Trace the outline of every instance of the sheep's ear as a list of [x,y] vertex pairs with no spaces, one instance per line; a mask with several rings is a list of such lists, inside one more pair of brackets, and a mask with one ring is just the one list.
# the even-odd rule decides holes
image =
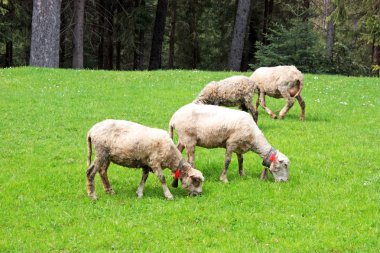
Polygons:
[[198,187],[203,181],[203,179],[199,177],[193,176],[191,176],[192,182],[192,184],[196,187]]
[[193,178],[191,179],[197,181],[202,181],[203,183],[204,179],[203,175],[202,175],[198,173],[194,173],[189,177]]

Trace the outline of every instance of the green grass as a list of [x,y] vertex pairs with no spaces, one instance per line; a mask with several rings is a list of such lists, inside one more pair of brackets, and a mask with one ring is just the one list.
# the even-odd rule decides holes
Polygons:
[[[165,201],[159,181],[152,175],[148,178],[143,199],[138,200],[135,194],[141,175],[141,171],[110,165],[109,176],[116,195],[110,196],[104,193],[99,176],[95,178],[99,200],[94,202],[87,197],[85,189],[86,154],[86,133],[93,124],[106,118],[126,119],[150,126],[166,129],[171,115],[181,106],[192,101],[207,82],[224,78],[234,74],[230,72],[176,71],[138,72],[120,72],[57,70],[29,68],[0,69],[0,252],[92,252],[96,251],[139,252],[378,252],[380,245],[380,79],[319,75],[306,75],[303,94],[306,104],[306,122],[298,121],[300,110],[298,103],[293,107],[285,120],[273,120],[260,109],[259,126],[271,144],[288,156],[291,161],[289,183],[273,183],[273,178],[264,182],[258,178],[262,168],[259,156],[253,153],[245,154],[246,177],[240,178],[237,172],[237,159],[234,155],[229,172],[229,185],[217,181],[223,165],[224,149],[209,150],[197,148],[197,167],[205,174],[204,194],[200,197],[192,198],[180,187],[172,190],[175,201]],[[283,100],[268,99],[268,106],[278,112],[284,104]],[[170,176],[169,170],[165,170],[165,175]]]

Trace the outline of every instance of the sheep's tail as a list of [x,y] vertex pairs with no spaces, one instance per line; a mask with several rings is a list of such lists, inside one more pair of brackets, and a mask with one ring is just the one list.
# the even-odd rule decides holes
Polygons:
[[87,155],[87,166],[90,166],[91,162],[92,152],[92,145],[90,133],[88,133],[87,138],[87,152],[88,150]]
[[298,79],[299,84],[299,88],[297,93],[296,93],[294,97],[298,96],[298,94],[299,96],[303,88],[304,84],[304,80],[302,79]]

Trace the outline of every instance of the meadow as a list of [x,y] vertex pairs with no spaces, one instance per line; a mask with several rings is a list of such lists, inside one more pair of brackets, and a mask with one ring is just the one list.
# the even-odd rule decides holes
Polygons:
[[[306,105],[306,121],[299,122],[300,109],[297,102],[284,120],[273,120],[263,110],[259,110],[259,126],[270,143],[290,158],[290,180],[286,183],[275,183],[272,176],[266,182],[258,179],[262,168],[260,157],[254,153],[246,153],[244,162],[246,177],[238,176],[236,155],[229,168],[229,184],[218,182],[223,165],[224,149],[197,149],[196,167],[202,171],[206,179],[201,197],[189,197],[184,189],[169,187],[175,199],[171,201],[165,200],[161,185],[152,173],[147,180],[143,199],[137,199],[135,193],[141,177],[141,171],[112,165],[109,170],[109,179],[117,195],[104,194],[99,176],[95,177],[98,201],[89,200],[86,193],[86,133],[93,124],[107,118],[124,119],[167,130],[170,117],[181,106],[192,101],[206,83],[236,74],[231,72],[186,71],[182,70],[123,72],[30,68],[0,69],[0,252],[260,252],[378,252],[380,245],[380,78],[368,78],[306,74],[303,95]],[[278,113],[286,101],[267,98],[267,105]],[[164,170],[167,180],[171,182],[170,170]]]

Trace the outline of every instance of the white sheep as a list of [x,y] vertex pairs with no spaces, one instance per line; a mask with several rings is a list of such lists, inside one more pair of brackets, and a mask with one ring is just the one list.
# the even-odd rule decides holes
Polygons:
[[240,176],[244,175],[243,164],[243,154],[249,151],[257,153],[263,160],[263,165],[271,171],[276,181],[288,181],[289,160],[285,155],[280,152],[275,150],[269,143],[248,113],[223,107],[208,105],[201,105],[192,103],[184,106],[175,112],[170,121],[169,126],[169,134],[173,139],[174,128],[177,132],[179,140],[177,147],[181,153],[185,147],[188,154],[188,162],[194,165],[195,159],[195,147],[198,146],[206,148],[225,148],[226,152],[223,172],[220,177],[220,181],[228,182],[227,175],[227,171],[231,160],[231,156],[234,151],[237,155]]
[[268,114],[275,119],[278,117],[266,106],[265,95],[275,98],[284,98],[288,101],[279,114],[280,119],[284,118],[286,114],[294,104],[294,97],[298,100],[301,110],[300,120],[304,121],[305,115],[305,103],[301,96],[301,92],[304,85],[304,77],[302,73],[294,66],[279,66],[275,67],[262,67],[254,71],[250,78],[252,80],[256,83],[259,89],[259,97],[256,102],[256,109],[258,109],[259,104],[263,107]]
[[[105,191],[111,194],[115,193],[112,189],[107,176],[107,172],[110,162],[126,167],[139,168],[143,170],[141,182],[136,192],[140,199],[143,195],[144,184],[150,172],[154,173],[160,181],[164,190],[164,194],[167,199],[174,199],[167,186],[165,178],[162,171],[163,168],[168,168],[180,178],[181,178],[183,187],[192,195],[199,195],[202,191],[202,186],[204,178],[201,172],[193,168],[190,164],[183,160],[182,156],[165,130],[151,128],[135,123],[129,121],[108,119],[94,125],[89,131],[87,135],[88,156],[87,163],[88,167],[87,172],[87,190],[89,197],[96,199],[94,184],[94,179],[96,172],[99,172]],[[96,155],[95,160],[91,164],[92,144]]]
[[234,76],[218,81],[219,82],[213,81],[206,85],[193,102],[197,104],[206,104],[226,106],[228,107],[233,106],[238,106],[244,111],[249,111],[256,123],[257,122],[258,116],[256,109],[252,104],[252,98],[255,92],[257,93],[258,91],[257,85],[249,78],[245,76]]

